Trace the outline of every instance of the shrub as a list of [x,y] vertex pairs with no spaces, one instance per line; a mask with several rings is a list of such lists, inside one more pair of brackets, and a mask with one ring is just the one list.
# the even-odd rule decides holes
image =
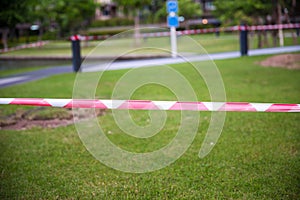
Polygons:
[[122,26],[133,25],[134,23],[135,22],[131,19],[125,18],[111,18],[113,19],[103,20],[97,20],[93,22],[92,21],[91,27],[103,27],[118,26]]

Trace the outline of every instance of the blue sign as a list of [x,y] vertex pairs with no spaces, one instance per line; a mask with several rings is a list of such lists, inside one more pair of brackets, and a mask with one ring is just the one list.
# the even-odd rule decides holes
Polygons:
[[169,0],[166,2],[167,12],[169,13],[173,12],[177,13],[178,11],[178,2],[175,0]]
[[167,18],[168,27],[179,27],[179,23],[178,16],[170,16],[170,14]]

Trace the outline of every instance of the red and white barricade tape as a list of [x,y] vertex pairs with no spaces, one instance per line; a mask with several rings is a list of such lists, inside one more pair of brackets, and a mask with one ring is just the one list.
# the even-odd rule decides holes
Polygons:
[[74,35],[70,37],[71,42],[72,41],[76,41],[78,40],[85,41],[100,40],[104,40],[112,36],[110,35],[102,35],[86,36],[78,35]]
[[[294,24],[282,24],[268,25],[248,26],[241,26],[221,27],[214,28],[196,29],[190,30],[176,31],[177,35],[188,35],[201,34],[208,33],[223,32],[244,31],[242,30],[255,31],[273,30],[282,29],[291,29],[300,28],[300,23],[296,23]],[[89,41],[90,40],[103,40],[108,38],[112,36],[110,35],[102,35],[96,36],[98,35],[92,36],[79,36],[78,34],[77,38],[79,38],[77,40]],[[150,37],[163,37],[170,36],[170,32],[157,32],[155,33],[143,33],[142,32],[141,37],[145,38]],[[75,39],[73,35],[70,39],[73,40]]]
[[38,41],[40,42],[31,43],[18,46],[5,49],[0,49],[0,53],[4,53],[6,52],[18,50],[23,49],[36,47],[40,47],[45,45],[46,44],[50,42],[48,41]]
[[0,104],[13,105],[45,106],[53,107],[72,108],[87,108],[110,109],[119,109],[142,110],[179,110],[202,111],[224,111],[247,112],[300,112],[300,104],[292,104],[270,103],[259,103],[237,102],[191,102],[169,101],[162,101],[140,100],[105,100],[83,99],[55,99],[33,98],[0,98]]

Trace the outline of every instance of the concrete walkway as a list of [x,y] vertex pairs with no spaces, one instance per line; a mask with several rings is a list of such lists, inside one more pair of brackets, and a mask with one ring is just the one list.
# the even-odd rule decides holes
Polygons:
[[[215,53],[207,55],[191,55],[182,57],[174,58],[160,58],[146,59],[136,60],[116,61],[109,65],[109,69],[106,64],[101,64],[86,66],[82,67],[82,72],[92,72],[106,70],[114,70],[134,68],[140,67],[155,66],[159,65],[168,64],[182,63],[187,61],[202,61],[211,59],[216,60],[234,58],[240,57],[240,52],[237,51],[233,52]],[[72,72],[72,66],[57,66],[48,68],[15,75],[3,78],[0,78],[0,88],[2,88],[10,86],[40,79],[54,75]],[[257,49],[253,50],[249,50],[248,55],[251,56],[261,55],[276,54],[285,53],[296,52],[300,51],[300,45],[296,46],[280,47],[273,48]]]
[[72,66],[56,66],[54,67],[53,67],[37,70],[19,74],[15,74],[15,75],[2,78],[0,78],[0,88],[2,88],[18,84],[20,84],[36,80],[48,77],[54,75],[59,74],[68,73],[72,72]]
[[[225,59],[236,58],[240,57],[240,52],[236,51],[232,52],[228,52],[216,53],[205,55],[191,55],[182,57],[174,58],[166,58],[150,59],[123,61],[113,62],[107,69],[107,64],[86,67],[81,70],[84,72],[92,72],[106,70],[115,70],[133,68],[141,67],[156,66],[160,65],[169,64],[181,63],[189,61],[203,61],[211,59],[212,60],[220,60]],[[275,54],[295,52],[300,51],[300,46],[291,46],[287,47],[281,47],[271,48],[257,49],[248,51],[248,55],[251,56],[264,55]]]

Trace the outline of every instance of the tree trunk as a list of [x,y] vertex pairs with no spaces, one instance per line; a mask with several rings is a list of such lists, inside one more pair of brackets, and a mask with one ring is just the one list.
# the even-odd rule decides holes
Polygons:
[[[280,46],[284,46],[284,41],[282,28],[279,28],[278,33],[279,38],[279,42]],[[282,24],[281,19],[281,6],[279,2],[277,4],[278,20],[278,24],[280,25]]]
[[38,42],[42,41],[43,33],[43,28],[40,24],[38,31]]
[[2,34],[2,42],[5,50],[9,49],[8,48],[8,42],[7,37],[8,39],[7,35],[8,37],[9,29],[7,28],[2,28],[4,29],[0,29],[0,31]]
[[[272,0],[272,6],[273,4],[272,8],[273,12],[272,13],[271,20],[268,22],[273,25],[274,25],[278,23],[278,15],[277,8],[278,0]],[[273,42],[272,42],[274,47],[276,47],[278,42],[278,31],[275,29],[270,31],[271,33],[272,38]]]
[[25,41],[26,39],[25,43],[26,41],[26,44],[30,43],[30,30],[25,30],[26,37]]
[[135,42],[135,46],[139,47],[141,44],[141,42],[140,37],[141,39],[139,24],[140,22],[139,17],[140,13],[139,12],[139,8],[138,10],[137,8],[136,13],[134,20],[134,34]]
[[265,47],[269,47],[268,34],[269,33],[265,30],[264,32],[263,30],[263,46]]
[[261,30],[259,30],[257,31],[258,41],[258,48],[262,48],[262,43]]
[[[292,34],[293,40],[295,45],[298,44],[297,38],[297,34],[293,31],[292,30]],[[292,3],[292,7],[293,9],[296,8],[296,0],[293,0]],[[297,32],[299,33],[299,28]],[[290,18],[288,18],[289,20],[290,22]]]
[[[262,48],[263,47],[262,38],[262,30],[257,30],[258,42],[258,48]],[[256,24],[259,25],[263,25],[263,19],[261,17],[257,17],[256,20]]]
[[[293,44],[296,45],[297,43],[297,35],[296,34],[292,29],[291,33],[293,40]],[[289,12],[285,12],[285,17],[287,21],[288,25],[289,24],[291,23],[290,19]],[[293,13],[293,8],[297,7],[296,6],[296,0],[293,0],[292,3],[292,11]]]
[[276,47],[277,45],[277,33],[279,33],[275,30],[272,30],[273,46]]

